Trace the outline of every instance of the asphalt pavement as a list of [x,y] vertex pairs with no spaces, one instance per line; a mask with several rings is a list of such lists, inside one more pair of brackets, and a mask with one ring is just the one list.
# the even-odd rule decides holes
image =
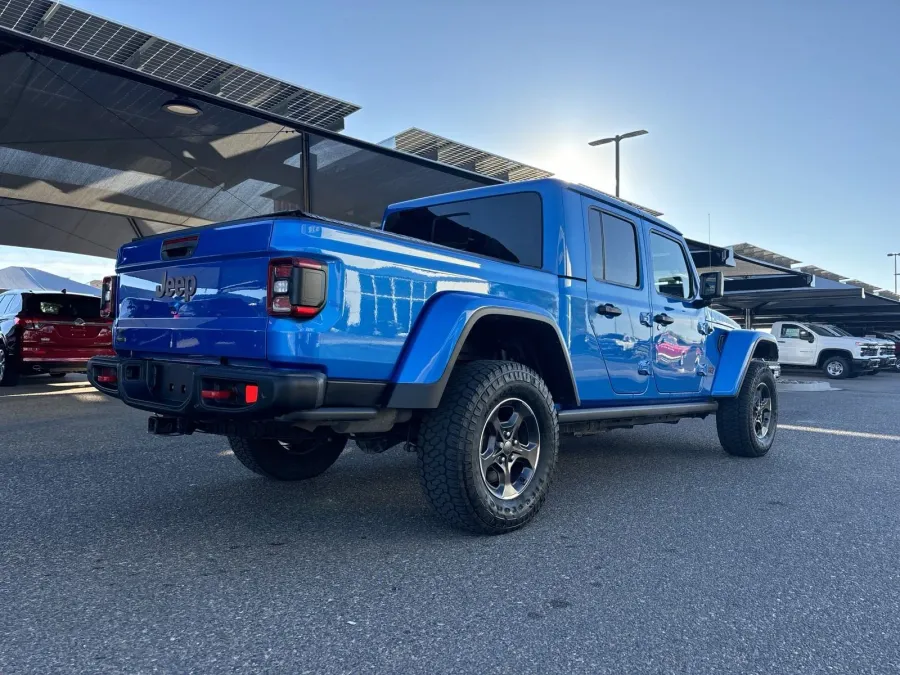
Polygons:
[[414,456],[397,449],[376,457],[349,449],[327,474],[302,484],[274,484],[243,470],[220,437],[158,438],[146,435],[146,416],[91,391],[79,377],[53,383],[35,379],[0,396],[0,673],[65,672],[557,673],[897,673],[900,669],[900,375],[884,374],[841,382],[837,391],[781,394],[781,427],[773,450],[763,459],[737,459],[721,452],[712,419],[614,432],[565,442],[549,500],[536,520],[522,531],[490,539],[448,530],[432,515],[420,491]]

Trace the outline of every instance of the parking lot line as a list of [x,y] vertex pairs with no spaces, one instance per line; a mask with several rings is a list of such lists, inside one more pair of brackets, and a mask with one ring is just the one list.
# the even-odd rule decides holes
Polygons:
[[9,398],[47,396],[51,396],[69,394],[92,394],[103,395],[99,392],[93,391],[87,391],[82,387],[79,387],[70,389],[49,391],[45,392],[35,392],[12,394],[7,394],[0,396],[0,399]]
[[900,441],[900,435],[893,435],[861,432],[804,426],[779,424],[780,429],[835,435],[884,440]]

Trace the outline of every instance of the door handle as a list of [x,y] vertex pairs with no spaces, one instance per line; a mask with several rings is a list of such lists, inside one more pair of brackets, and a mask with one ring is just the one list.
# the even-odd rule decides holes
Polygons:
[[622,314],[622,310],[616,306],[610,303],[606,303],[598,306],[597,310],[598,314],[611,318],[620,316]]
[[675,320],[667,314],[661,313],[654,316],[654,321],[659,324],[666,326],[671,325]]

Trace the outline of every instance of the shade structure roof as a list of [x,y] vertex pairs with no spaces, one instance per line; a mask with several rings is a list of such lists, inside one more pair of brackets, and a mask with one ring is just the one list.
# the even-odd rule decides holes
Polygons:
[[166,82],[192,89],[208,92],[226,100],[282,115],[292,121],[334,130],[344,129],[344,118],[358,110],[359,106],[288,83],[61,3],[50,0],[0,0],[0,27],[118,65],[157,77]]
[[[326,129],[299,123],[282,115],[229,100],[211,92],[193,89],[15,31],[0,29],[0,243],[111,257],[119,246],[137,236],[302,207],[324,216],[367,225],[379,222],[384,208],[391,202],[496,183],[500,180],[348,137]],[[189,117],[172,114],[163,106],[174,97],[187,97],[201,109],[201,114]]]
[[900,328],[900,302],[887,298],[866,293],[864,289],[849,286],[842,288],[796,288],[768,289],[756,291],[726,292],[726,296],[716,303],[718,308],[735,317],[750,309],[755,321],[763,324],[786,320],[808,320],[841,325],[852,331],[879,330],[895,330]]
[[551,177],[552,173],[469,146],[417,128],[408,128],[382,143],[388,146],[404,152],[436,160],[442,163],[468,169],[480,174],[493,177],[505,181],[519,181]]
[[99,296],[101,291],[91,286],[40,270],[26,267],[8,267],[0,270],[0,292],[11,289],[60,291],[65,290],[69,292]]

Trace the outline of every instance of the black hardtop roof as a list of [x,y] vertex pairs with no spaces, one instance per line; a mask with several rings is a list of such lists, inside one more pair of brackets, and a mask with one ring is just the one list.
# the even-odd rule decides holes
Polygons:
[[677,228],[635,205],[584,185],[570,183],[557,178],[542,178],[538,179],[478,187],[409,200],[393,204],[388,207],[389,212],[414,208],[419,208],[461,200],[498,194],[538,191],[549,189],[568,190],[579,193],[641,218],[681,236],[681,232]]

